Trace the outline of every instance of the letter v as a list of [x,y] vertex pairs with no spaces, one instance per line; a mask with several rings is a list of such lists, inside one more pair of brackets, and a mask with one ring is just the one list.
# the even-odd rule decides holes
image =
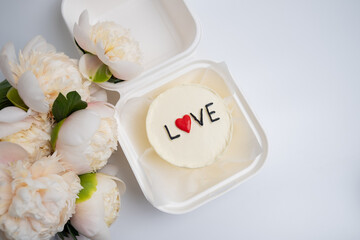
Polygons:
[[200,115],[200,120],[198,119],[191,113],[190,114],[196,122],[198,122],[202,127],[203,125],[203,108],[201,108]]

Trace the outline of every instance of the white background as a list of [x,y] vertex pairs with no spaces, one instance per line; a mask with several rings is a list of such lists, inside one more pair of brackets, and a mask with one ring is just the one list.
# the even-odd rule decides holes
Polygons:
[[[145,199],[128,164],[122,155],[121,175],[128,188],[122,202],[122,208],[118,219],[111,228],[113,239],[192,239],[360,239],[360,0],[316,0],[288,1],[282,0],[223,1],[195,0],[188,3],[191,10],[201,21],[203,33],[198,52],[199,57],[226,61],[239,86],[266,132],[269,143],[269,154],[264,167],[257,175],[234,190],[190,213],[183,215],[169,215],[156,210]],[[22,48],[34,35],[41,34],[59,50],[73,57],[78,57],[71,38],[61,16],[59,0],[0,0],[0,46],[12,40],[17,48]]]

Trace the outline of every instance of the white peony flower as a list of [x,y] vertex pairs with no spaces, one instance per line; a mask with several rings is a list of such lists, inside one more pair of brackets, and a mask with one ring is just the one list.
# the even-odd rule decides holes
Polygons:
[[[31,159],[35,159],[35,157],[41,157],[50,155],[51,151],[50,136],[52,128],[52,121],[48,114],[44,113],[34,113],[22,121],[26,127],[16,132],[0,138],[0,141],[5,141],[20,144],[30,155]],[[31,126],[27,127],[29,123]]]
[[58,132],[55,148],[62,157],[62,161],[67,165],[67,167],[73,170],[78,174],[88,173],[100,169],[106,165],[108,159],[117,147],[117,124],[114,116],[115,112],[114,107],[110,104],[103,102],[93,102],[88,104],[87,108],[73,113],[62,122],[60,122],[61,126]]
[[0,53],[0,68],[6,78],[13,87],[16,88],[21,98],[29,108],[42,113],[47,113],[52,104],[60,92],[64,94],[76,89],[84,101],[89,98],[89,82],[83,79],[78,69],[76,60],[71,59],[62,53],[57,53],[54,47],[46,42],[41,36],[37,36],[28,43],[23,50],[19,52],[19,57],[16,57],[14,45],[11,43],[6,44],[2,49]]
[[0,142],[0,150],[5,145],[11,145],[10,151],[0,151],[0,157],[1,161],[0,168],[0,229],[8,239],[15,239],[28,240],[33,239],[44,240],[49,239],[58,232],[62,231],[65,224],[75,212],[75,203],[78,193],[82,188],[80,184],[79,178],[73,171],[67,171],[59,161],[59,157],[55,152],[52,156],[39,158],[33,163],[29,162],[27,157],[20,156],[16,159],[9,159],[8,156],[17,155],[25,150],[18,145],[16,151],[16,144],[5,142]]
[[121,194],[123,194],[125,190],[125,184],[120,179],[101,173],[91,173],[80,176],[84,188],[80,193],[76,205],[76,212],[71,219],[71,223],[79,233],[93,240],[111,240],[108,227],[116,220],[120,207],[120,200]]
[[[90,80],[97,82],[107,81],[113,74],[117,79],[130,80],[139,74],[143,69],[141,65],[142,59],[142,55],[140,51],[139,45],[130,34],[130,31],[113,22],[100,22],[92,26],[89,23],[89,16],[86,9],[79,17],[79,23],[75,23],[74,28],[74,37],[79,46],[88,53],[84,54],[79,61],[79,69],[84,76]],[[103,65],[109,67],[104,69]],[[104,77],[99,77],[100,75]]]

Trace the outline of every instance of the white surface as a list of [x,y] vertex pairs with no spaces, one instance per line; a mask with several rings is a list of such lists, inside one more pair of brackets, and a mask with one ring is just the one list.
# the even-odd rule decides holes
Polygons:
[[[301,1],[229,1],[215,1],[199,0],[188,2],[191,9],[202,21],[203,35],[198,51],[198,56],[220,60],[226,60],[233,75],[237,77],[239,86],[266,131],[270,147],[267,162],[259,174],[234,190],[190,213],[178,216],[168,215],[153,208],[144,198],[127,163],[123,159],[121,174],[127,185],[127,191],[123,200],[120,216],[111,229],[114,239],[286,239],[360,239],[360,130],[359,126],[360,120],[360,1],[309,0]],[[58,49],[73,57],[77,54],[60,13],[60,1],[37,0],[29,1],[16,1],[9,0],[0,2],[0,46],[12,40],[17,48],[23,47],[28,40],[37,34],[41,34]]]

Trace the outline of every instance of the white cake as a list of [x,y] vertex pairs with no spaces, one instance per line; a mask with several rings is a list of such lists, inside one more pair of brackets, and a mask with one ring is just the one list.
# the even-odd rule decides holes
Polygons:
[[146,120],[146,129],[148,138],[150,143],[159,156],[170,163],[180,167],[197,168],[206,166],[214,162],[221,153],[225,150],[231,139],[232,133],[232,121],[231,116],[220,96],[212,90],[204,86],[191,84],[193,85],[182,85],[167,90],[157,96],[151,104],[149,108]]

